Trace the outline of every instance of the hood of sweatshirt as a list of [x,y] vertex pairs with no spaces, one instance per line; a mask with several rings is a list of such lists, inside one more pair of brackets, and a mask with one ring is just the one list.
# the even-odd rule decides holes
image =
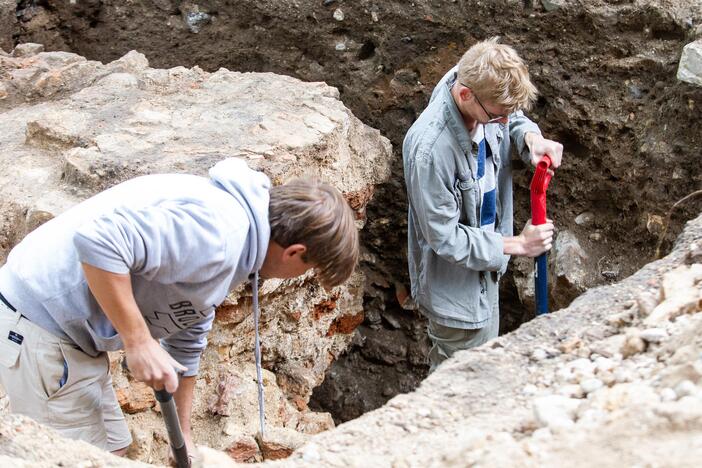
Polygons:
[[261,172],[249,168],[244,160],[235,158],[229,158],[218,163],[210,169],[209,174],[211,180],[217,187],[227,192],[239,202],[246,212],[250,222],[249,235],[250,243],[247,249],[245,249],[246,255],[242,260],[242,266],[252,272],[258,271],[262,266],[267,250],[270,237],[270,227],[268,219],[269,202],[270,198],[269,191],[271,184],[269,178]]

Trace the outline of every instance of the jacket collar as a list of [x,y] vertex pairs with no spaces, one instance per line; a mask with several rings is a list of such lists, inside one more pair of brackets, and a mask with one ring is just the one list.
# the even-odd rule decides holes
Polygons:
[[466,154],[470,154],[469,148],[471,148],[472,140],[466,128],[461,114],[457,106],[451,93],[451,89],[456,81],[457,73],[454,71],[448,75],[448,79],[441,84],[439,97],[444,104],[444,117],[448,126],[456,137],[461,147]]

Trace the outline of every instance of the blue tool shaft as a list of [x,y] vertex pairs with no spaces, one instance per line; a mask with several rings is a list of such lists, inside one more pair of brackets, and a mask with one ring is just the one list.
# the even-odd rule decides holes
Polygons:
[[547,267],[547,254],[545,253],[537,257],[535,261],[535,287],[536,309],[537,315],[542,315],[548,313],[548,287],[547,280],[548,276]]

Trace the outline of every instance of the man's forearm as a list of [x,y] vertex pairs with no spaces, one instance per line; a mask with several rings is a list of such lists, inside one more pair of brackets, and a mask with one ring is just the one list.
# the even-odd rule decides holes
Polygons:
[[150,333],[137,305],[132,292],[131,279],[129,274],[116,274],[100,269],[88,264],[82,263],[83,268],[90,290],[105,314],[121,337],[124,344],[127,348],[134,343],[142,342],[151,338]]

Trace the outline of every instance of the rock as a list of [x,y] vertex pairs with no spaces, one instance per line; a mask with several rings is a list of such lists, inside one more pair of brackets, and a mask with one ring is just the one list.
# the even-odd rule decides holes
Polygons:
[[571,428],[574,424],[574,420],[577,410],[581,403],[581,400],[570,398],[560,395],[550,395],[535,399],[533,405],[534,416],[539,424],[552,430],[559,430]]
[[[40,424],[27,417],[8,413],[0,418],[0,434],[2,434],[2,444],[0,444],[0,466],[25,467],[47,467],[51,466],[76,467],[145,468],[144,464],[124,458],[116,457],[110,453],[85,442],[72,440],[61,437],[56,431]],[[13,460],[5,463],[8,459]]]
[[580,386],[585,394],[588,394],[598,390],[603,387],[603,383],[600,379],[596,378],[591,378],[589,379],[585,379],[580,382]]
[[16,13],[17,5],[17,0],[0,0],[0,50],[10,51],[13,47],[13,35],[17,29]]
[[134,50],[128,52],[122,57],[107,64],[107,68],[108,68],[116,73],[138,73],[149,68],[149,61],[144,54],[140,53]]
[[[341,191],[357,214],[364,212],[377,184],[389,178],[392,149],[388,140],[362,123],[340,102],[338,90],[323,83],[310,83],[268,73],[205,72],[198,68],[152,69],[143,55],[134,51],[106,65],[67,52],[40,52],[42,45],[17,46],[14,57],[0,56],[0,82],[6,95],[0,113],[0,259],[33,228],[103,189],[130,178],[146,174],[169,172],[205,175],[210,167],[226,157],[244,158],[250,166],[266,173],[275,184],[307,174],[323,179]],[[346,284],[327,292],[320,287],[312,274],[292,280],[266,280],[261,284],[260,293],[266,414],[269,429],[289,425],[313,432],[330,427],[329,415],[297,417],[299,410],[305,412],[313,388],[320,384],[332,361],[346,349],[352,338],[350,333],[363,319],[364,274],[358,269]],[[250,288],[240,287],[229,295],[226,306],[218,311],[202,358],[192,420],[207,421],[211,445],[223,444],[235,434],[254,435],[258,425],[257,392],[253,359],[253,325]],[[154,405],[150,390],[136,388],[116,369],[114,377],[125,412],[129,423],[153,427],[148,408]],[[271,369],[288,378],[285,388],[281,390]],[[163,462],[160,450],[154,449],[154,461]],[[304,372],[283,374],[298,365]],[[274,98],[268,90],[275,88],[283,94]],[[357,226],[362,227],[365,220],[359,215]]]
[[241,435],[233,440],[224,450],[234,461],[242,463],[253,463],[262,461],[262,453],[255,438],[250,436]]
[[677,75],[677,79],[698,86],[702,86],[702,39],[697,40],[697,41],[687,44],[683,49],[679,64]]
[[621,353],[625,359],[627,358],[641,352],[645,351],[646,347],[645,341],[637,334],[628,334],[624,343],[621,349]]
[[192,463],[192,468],[236,468],[241,466],[233,460],[224,452],[204,446],[197,446],[198,452]]
[[554,309],[565,307],[574,299],[587,289],[588,283],[588,271],[585,265],[588,255],[581,246],[577,238],[572,232],[565,230],[559,233],[554,244],[553,250],[555,281],[551,281],[552,292],[551,293],[556,303]]
[[339,8],[337,8],[333,13],[333,18],[337,21],[343,21],[345,16],[344,15],[343,11]]
[[558,394],[570,398],[582,398],[586,393],[581,385],[569,384],[570,385],[565,385],[559,388],[557,391]]
[[680,315],[691,313],[699,311],[702,306],[702,292],[696,285],[702,278],[702,264],[694,264],[690,265],[682,265],[664,275],[662,287],[662,302],[656,306],[649,316],[645,319],[644,323],[649,326],[655,326],[671,320]]
[[137,427],[132,427],[131,432],[133,442],[128,448],[126,456],[131,459],[147,462],[150,460],[152,453],[154,442],[154,432],[151,428]]
[[674,389],[676,396],[679,398],[696,395],[699,391],[696,385],[692,382],[688,380],[684,380],[677,385]]
[[33,56],[42,52],[44,52],[44,45],[40,44],[30,43],[25,43],[16,45],[12,53],[13,57],[21,58]]
[[301,450],[303,460],[308,463],[312,463],[319,462],[321,458],[319,451],[319,447],[313,443],[309,443],[304,446]]
[[639,334],[640,338],[649,343],[659,343],[668,337],[668,333],[664,329],[658,328],[650,328],[644,330]]
[[306,442],[307,437],[300,433],[290,429],[277,427],[277,428],[267,428],[264,438],[259,433],[256,437],[262,452],[265,460],[272,460],[283,459],[289,457],[293,451],[302,446]]
[[589,212],[584,212],[575,217],[575,222],[577,225],[586,226],[590,225],[595,219],[595,215],[594,213],[587,211]]
[[600,356],[596,358],[594,362],[597,372],[605,372],[613,370],[617,364],[614,360],[609,358]]
[[298,418],[298,422],[295,428],[298,432],[311,435],[320,433],[334,428],[335,426],[334,421],[330,413],[306,411],[300,414]]
[[191,32],[196,34],[200,32],[204,26],[210,24],[213,18],[210,14],[204,11],[201,11],[199,6],[186,2],[183,7],[180,8],[183,21]]
[[545,350],[541,349],[542,348],[538,348],[532,352],[531,356],[530,356],[533,361],[541,361],[547,358],[548,356]]
[[133,381],[125,388],[120,388],[116,389],[116,393],[119,404],[123,411],[128,414],[133,414],[145,411],[155,406],[156,402],[152,388],[141,382]]
[[672,401],[676,400],[678,397],[677,393],[672,389],[668,387],[667,387],[660,391],[661,401],[664,401],[662,402]]
[[541,0],[541,4],[542,4],[545,11],[548,12],[554,11],[558,9],[563,7],[567,2],[567,0]]

